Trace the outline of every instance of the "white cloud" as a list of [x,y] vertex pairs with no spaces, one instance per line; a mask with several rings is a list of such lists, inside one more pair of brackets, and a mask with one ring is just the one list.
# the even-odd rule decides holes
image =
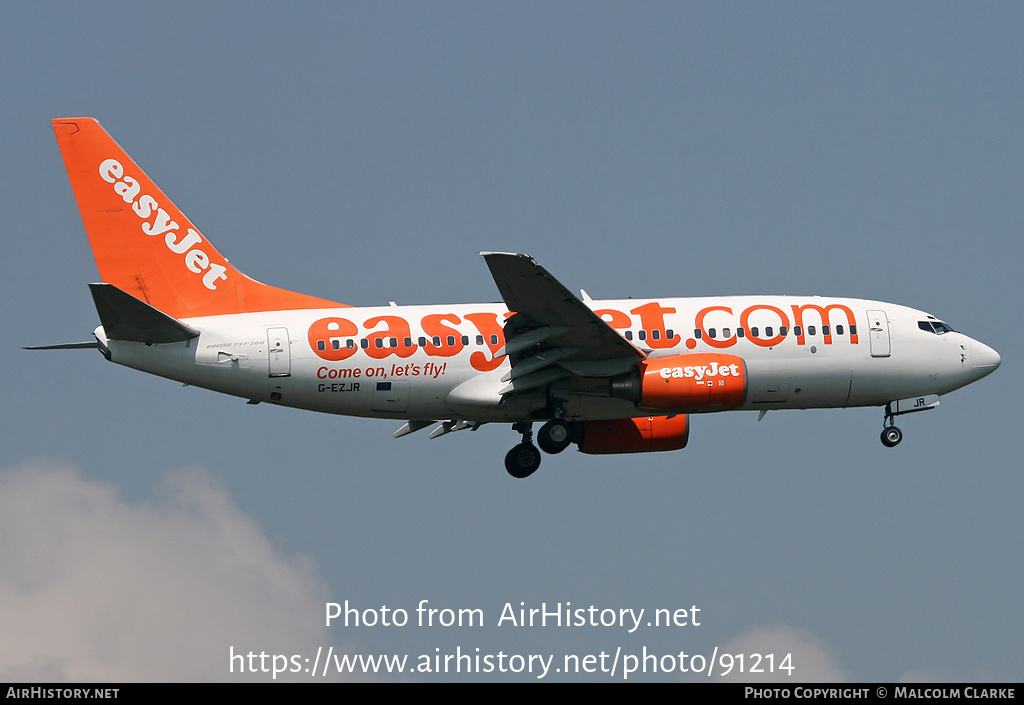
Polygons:
[[75,469],[46,462],[33,462],[0,471],[0,634],[0,680],[58,681],[229,680],[229,651],[314,655],[317,647],[331,644],[323,619],[327,588],[308,559],[284,555],[202,470],[188,469],[167,475],[156,499],[142,503],[125,501],[111,486],[84,478]]
[[[822,682],[836,683],[848,680],[848,675],[838,664],[829,645],[806,631],[780,624],[755,628],[724,643],[719,649],[720,654],[744,654],[744,673],[739,672],[738,663],[731,673],[721,680],[732,682],[782,682],[799,683]],[[763,672],[759,673],[748,672],[756,660],[751,659],[750,654],[772,655],[775,672],[770,672],[768,659],[762,659],[759,665]],[[792,675],[778,668],[787,654],[792,654]]]

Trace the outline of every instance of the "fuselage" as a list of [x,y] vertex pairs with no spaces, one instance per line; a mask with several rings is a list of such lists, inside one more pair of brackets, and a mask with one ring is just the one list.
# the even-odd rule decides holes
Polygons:
[[[510,313],[503,304],[437,306],[399,306],[260,312],[183,319],[201,333],[197,339],[163,345],[107,340],[101,327],[95,333],[116,363],[190,384],[253,400],[337,414],[400,419],[464,419],[483,422],[529,420],[548,403],[542,391],[503,398],[498,394],[509,371],[508,357],[497,356],[505,342],[503,326]],[[747,388],[742,410],[880,406],[901,398],[949,393],[996,369],[1000,358],[991,348],[951,329],[932,315],[902,306],[869,300],[778,296],[588,301],[586,305],[650,358],[717,351],[741,357],[746,366]],[[571,420],[610,419],[646,415],[629,401],[608,394],[606,381],[615,371],[598,368],[564,382],[562,411]]]

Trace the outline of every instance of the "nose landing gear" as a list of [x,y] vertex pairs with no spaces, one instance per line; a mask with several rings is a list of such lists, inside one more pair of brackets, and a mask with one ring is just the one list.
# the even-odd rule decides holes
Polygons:
[[[903,435],[902,431],[894,425],[891,425],[884,428],[881,434],[881,443],[887,447],[893,447],[901,442]],[[891,417],[887,417],[888,418],[891,424]]]
[[894,447],[902,441],[903,435],[902,431],[895,426],[894,420],[896,416],[932,409],[938,407],[940,403],[938,395],[931,394],[919,397],[909,398],[891,402],[885,406],[885,414],[883,422],[883,430],[881,434],[881,442],[887,447]]
[[886,405],[885,410],[885,415],[883,421],[883,430],[881,434],[881,441],[883,445],[890,448],[895,446],[900,443],[903,437],[903,433],[899,428],[895,426],[894,419],[899,412],[894,412],[891,403]]

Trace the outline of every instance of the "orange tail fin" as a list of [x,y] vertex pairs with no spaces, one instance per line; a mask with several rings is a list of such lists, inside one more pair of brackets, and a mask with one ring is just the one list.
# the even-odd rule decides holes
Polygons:
[[124,291],[175,318],[183,318],[249,312],[311,308],[337,308],[341,304],[261,284],[238,272],[203,236],[93,118],[54,118],[53,126],[102,280]]

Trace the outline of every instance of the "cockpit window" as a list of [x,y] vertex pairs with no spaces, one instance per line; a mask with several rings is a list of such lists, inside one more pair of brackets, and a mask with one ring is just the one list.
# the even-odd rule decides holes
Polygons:
[[956,332],[949,326],[942,321],[934,320],[929,321],[919,321],[918,325],[921,330],[939,335],[950,332]]

